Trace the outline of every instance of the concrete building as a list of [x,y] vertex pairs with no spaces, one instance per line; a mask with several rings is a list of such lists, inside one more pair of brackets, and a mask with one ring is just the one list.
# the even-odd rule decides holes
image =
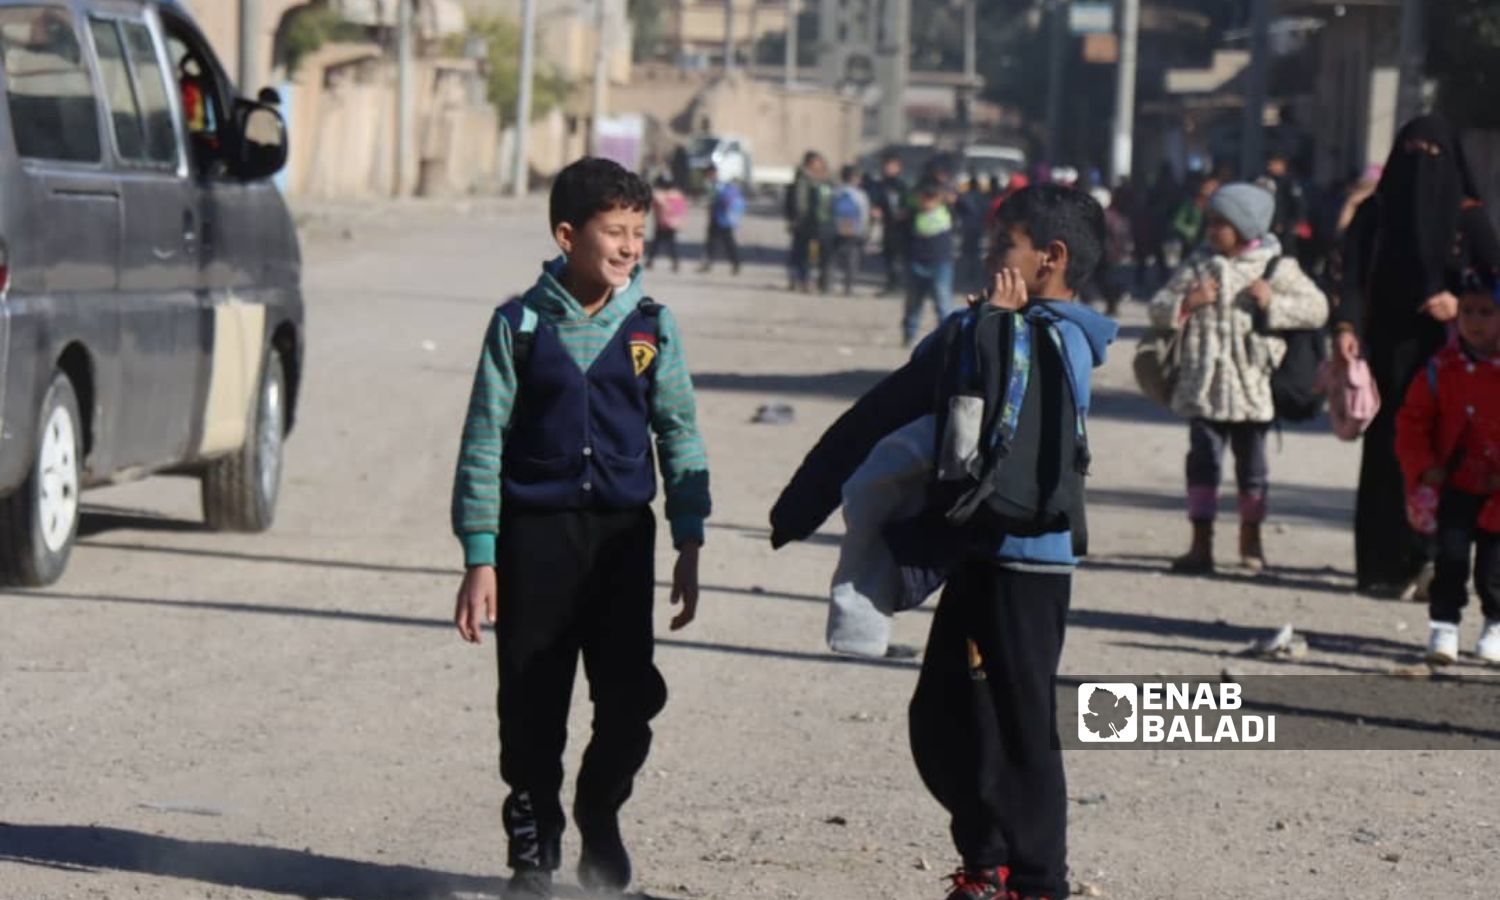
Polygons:
[[[733,37],[737,62],[753,61],[755,43],[770,35],[784,34],[787,29],[788,0],[667,0],[663,14],[663,43],[674,61],[703,65],[722,65],[728,12],[733,11]],[[803,7],[807,7],[812,0],[803,0]]]
[[874,127],[866,129],[885,142],[903,141],[907,134],[906,95],[909,78],[911,0],[819,0],[819,57],[822,62],[822,80],[825,86],[840,90],[852,89],[862,91]]

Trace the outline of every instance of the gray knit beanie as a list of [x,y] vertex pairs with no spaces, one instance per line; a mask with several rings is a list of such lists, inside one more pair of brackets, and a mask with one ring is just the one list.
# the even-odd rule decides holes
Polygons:
[[1264,236],[1270,229],[1276,206],[1276,198],[1272,193],[1256,184],[1245,182],[1229,183],[1218,189],[1211,197],[1208,203],[1208,211],[1228,221],[1245,241],[1254,241]]

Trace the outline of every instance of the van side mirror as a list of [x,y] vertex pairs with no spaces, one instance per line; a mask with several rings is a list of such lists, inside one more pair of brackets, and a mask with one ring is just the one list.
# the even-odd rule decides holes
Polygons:
[[257,180],[273,176],[285,166],[288,156],[288,140],[284,119],[276,109],[262,102],[242,101],[237,105],[236,118],[238,144],[234,158],[236,176],[246,180]]

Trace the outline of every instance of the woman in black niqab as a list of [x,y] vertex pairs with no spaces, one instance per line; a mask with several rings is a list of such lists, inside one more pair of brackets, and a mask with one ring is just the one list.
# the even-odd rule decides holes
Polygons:
[[1419,540],[1406,523],[1403,479],[1394,451],[1395,417],[1410,381],[1448,338],[1449,323],[1456,317],[1457,301],[1453,293],[1466,270],[1482,267],[1500,271],[1500,242],[1485,212],[1455,129],[1439,116],[1431,115],[1411,120],[1398,134],[1375,194],[1360,207],[1346,237],[1344,283],[1334,320],[1337,361],[1354,357],[1362,347],[1382,398],[1382,409],[1364,436],[1355,525],[1357,582],[1361,591],[1378,594],[1397,593],[1417,580],[1426,559]]

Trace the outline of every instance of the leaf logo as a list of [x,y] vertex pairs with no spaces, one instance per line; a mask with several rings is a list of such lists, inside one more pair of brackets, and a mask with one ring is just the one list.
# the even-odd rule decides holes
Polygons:
[[1137,738],[1138,689],[1134,683],[1084,683],[1078,687],[1078,738],[1084,743],[1107,742],[1117,743],[1134,742]]

